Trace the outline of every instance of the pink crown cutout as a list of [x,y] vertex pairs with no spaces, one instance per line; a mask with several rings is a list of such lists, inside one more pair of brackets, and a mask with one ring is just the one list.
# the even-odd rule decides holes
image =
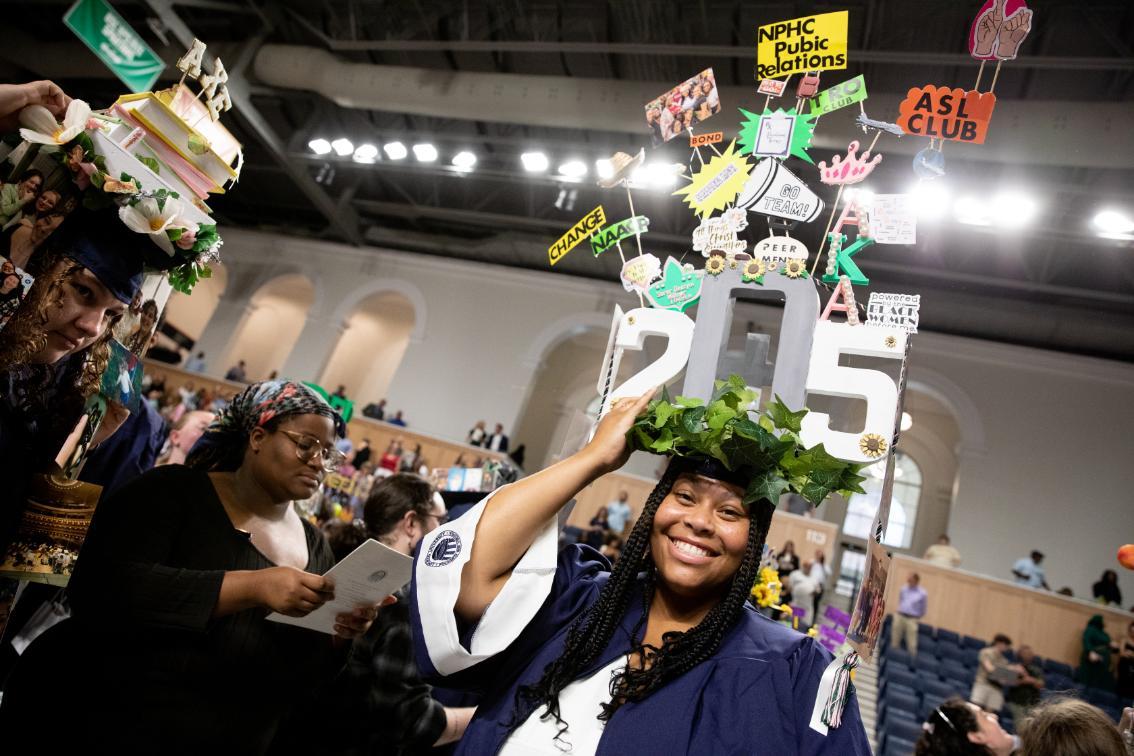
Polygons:
[[835,155],[829,167],[822,160],[818,164],[821,182],[830,185],[848,185],[858,183],[865,179],[882,160],[882,155],[877,155],[870,159],[870,150],[865,151],[860,158],[857,154],[859,143],[856,139],[848,145],[847,155],[845,159],[840,155]]

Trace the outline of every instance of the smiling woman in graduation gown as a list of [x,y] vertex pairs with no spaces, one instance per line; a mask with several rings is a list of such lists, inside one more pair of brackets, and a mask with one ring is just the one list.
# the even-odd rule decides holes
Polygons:
[[586,546],[572,545],[557,554],[556,512],[588,483],[623,464],[629,455],[626,434],[651,397],[618,404],[601,422],[593,440],[581,452],[533,476],[500,489],[456,521],[426,538],[416,559],[412,611],[419,668],[450,686],[480,690],[484,695],[457,753],[537,756],[541,754],[870,754],[851,686],[840,727],[829,728],[821,723],[820,681],[833,656],[809,638],[753,612],[745,601],[756,575],[774,505],[767,500],[745,503],[744,477],[704,459],[675,457],[648,501],[613,572],[603,556]]

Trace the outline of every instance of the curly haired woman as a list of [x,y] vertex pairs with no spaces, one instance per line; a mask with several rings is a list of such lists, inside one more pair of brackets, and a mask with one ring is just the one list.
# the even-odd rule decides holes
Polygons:
[[[48,467],[82,415],[86,399],[96,392],[109,359],[112,328],[126,311],[141,283],[142,265],[141,246],[152,242],[126,228],[113,213],[76,210],[49,240],[32,273],[36,278],[23,303],[0,333],[0,459],[6,475],[5,501],[11,504],[23,501],[23,493],[31,474]],[[0,507],[0,549],[6,544],[19,514],[20,506]],[[118,416],[116,422],[106,422],[93,440],[97,443],[114,431],[125,417]]]

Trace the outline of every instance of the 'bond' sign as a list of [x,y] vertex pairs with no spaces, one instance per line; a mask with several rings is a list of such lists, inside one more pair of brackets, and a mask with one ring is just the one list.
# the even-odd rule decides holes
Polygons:
[[898,123],[908,134],[978,144],[984,143],[996,101],[995,94],[929,85],[917,88],[911,88],[900,105]]
[[848,11],[839,11],[760,26],[757,35],[757,60],[756,75],[758,79],[783,77],[788,75],[811,71],[845,69],[847,65],[847,45]]
[[554,265],[583,240],[589,237],[606,223],[605,213],[601,204],[581,219],[565,234],[556,241],[548,250],[550,265]]

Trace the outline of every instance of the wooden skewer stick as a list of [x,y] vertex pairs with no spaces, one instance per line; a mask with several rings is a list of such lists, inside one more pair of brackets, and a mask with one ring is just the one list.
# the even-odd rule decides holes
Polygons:
[[994,92],[1002,62],[998,60],[994,73],[992,81],[990,86],[989,93],[993,93]]
[[974,90],[979,91],[979,88],[983,73],[985,65],[985,61],[981,60],[975,84],[974,85]]
[[[628,185],[624,184],[627,192],[628,200],[630,211],[631,219],[635,218],[636,214],[632,199],[632,195]],[[640,232],[638,229],[638,224],[634,223],[635,231],[635,237],[639,256],[643,255],[640,239]]]

